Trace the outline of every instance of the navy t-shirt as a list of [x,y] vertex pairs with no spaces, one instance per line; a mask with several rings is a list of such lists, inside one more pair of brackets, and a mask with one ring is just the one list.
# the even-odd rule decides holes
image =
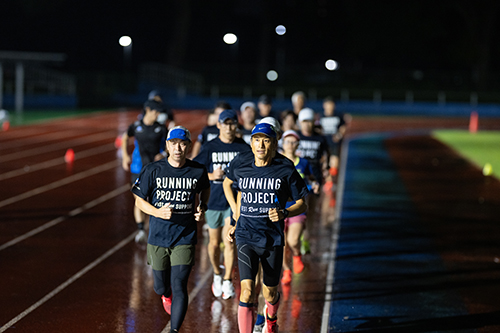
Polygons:
[[196,244],[197,240],[197,224],[194,217],[196,210],[195,204],[196,194],[210,187],[210,185],[206,168],[199,163],[187,159],[185,164],[179,168],[171,166],[166,158],[161,160],[151,163],[144,168],[131,191],[157,208],[161,208],[168,202],[173,209],[172,219],[168,220],[150,216],[150,222],[148,242],[153,245],[165,247],[171,247],[179,245]]
[[210,125],[212,126],[207,126],[203,128],[202,132],[198,135],[197,140],[199,142],[203,145],[212,140],[218,137],[219,133],[219,130],[216,125]]
[[328,149],[328,145],[326,139],[323,135],[318,135],[306,136],[301,133],[299,133],[300,138],[299,145],[296,152],[300,157],[307,159],[310,163],[315,177],[318,182],[321,182],[323,178],[321,169],[321,165],[320,160],[323,155]]
[[253,160],[242,159],[243,153],[237,163],[230,163],[228,168],[227,177],[233,181],[241,193],[241,203],[240,214],[235,233],[237,244],[249,244],[257,247],[269,249],[276,246],[284,246],[284,221],[272,222],[268,216],[268,211],[273,208],[282,209],[286,207],[286,202],[290,198],[296,201],[306,196],[308,192],[306,184],[295,168],[292,162],[281,155],[279,159],[274,158],[269,166],[257,167]]
[[[167,133],[167,130],[165,126],[155,122],[151,125],[145,125],[142,120],[138,120],[129,126],[126,134],[130,137],[134,137],[140,154],[141,168],[154,161],[154,156],[163,151],[165,147],[165,141]],[[132,173],[138,173],[135,167]]]
[[[204,165],[207,169],[208,173],[212,173],[217,168],[225,170],[228,164],[241,152],[251,152],[251,148],[240,138],[236,138],[233,142],[228,144],[221,141],[219,137],[202,146],[200,152],[194,160]],[[224,210],[228,208],[229,204],[225,198],[222,185],[224,178],[210,181],[211,185],[211,194],[207,207],[211,210]]]

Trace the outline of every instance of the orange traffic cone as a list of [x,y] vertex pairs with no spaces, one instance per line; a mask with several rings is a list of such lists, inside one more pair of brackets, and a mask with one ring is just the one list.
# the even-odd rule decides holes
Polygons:
[[73,148],[72,150],[71,148],[67,150],[65,154],[64,159],[66,163],[71,163],[73,162],[75,158],[75,154]]
[[469,132],[472,133],[476,133],[478,129],[478,115],[476,111],[472,111],[474,112],[471,112],[469,126]]
[[117,136],[115,140],[114,145],[116,149],[120,149],[122,144],[122,136],[120,135],[118,136]]

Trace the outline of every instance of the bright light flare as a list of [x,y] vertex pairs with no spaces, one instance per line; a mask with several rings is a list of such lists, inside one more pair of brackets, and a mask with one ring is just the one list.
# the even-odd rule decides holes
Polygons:
[[278,25],[275,29],[276,34],[280,35],[280,36],[285,34],[286,32],[286,27],[282,25]]
[[224,35],[223,39],[225,43],[230,45],[236,43],[238,39],[236,35],[232,33],[228,33]]
[[330,71],[336,71],[334,70],[338,69],[338,63],[334,60],[330,59],[325,62],[325,67]]
[[267,79],[270,81],[276,81],[278,77],[278,73],[274,70],[269,70],[266,75]]
[[120,36],[119,43],[122,47],[126,47],[132,44],[132,40],[131,37],[127,36],[122,36],[121,38]]

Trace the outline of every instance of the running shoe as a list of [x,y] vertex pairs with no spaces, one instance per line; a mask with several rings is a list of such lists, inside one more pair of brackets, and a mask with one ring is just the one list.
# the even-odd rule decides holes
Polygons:
[[288,270],[284,270],[283,273],[281,281],[284,285],[287,285],[291,283],[292,279],[292,275],[291,270],[287,269]]
[[253,333],[263,333],[264,331],[265,322],[264,322],[260,324],[255,324],[254,326]]
[[278,329],[279,327],[277,323],[277,316],[273,319],[271,320],[268,316],[267,314],[268,310],[267,305],[264,309],[265,323],[263,330],[263,333],[278,333]]
[[172,295],[168,296],[170,297],[165,297],[163,294],[161,298],[162,300],[163,306],[166,312],[170,315],[171,313]]
[[304,268],[304,265],[301,258],[301,255],[296,255],[298,256],[293,256],[293,269],[295,274],[298,274],[302,272]]
[[213,282],[212,287],[212,291],[215,297],[220,297],[222,294],[222,277],[223,276],[214,274]]
[[235,294],[235,289],[231,281],[232,280],[224,280],[222,286],[222,298],[226,300],[230,298],[234,298]]
[[139,230],[136,236],[135,237],[135,242],[138,243],[146,243],[147,241],[147,236],[144,230]]

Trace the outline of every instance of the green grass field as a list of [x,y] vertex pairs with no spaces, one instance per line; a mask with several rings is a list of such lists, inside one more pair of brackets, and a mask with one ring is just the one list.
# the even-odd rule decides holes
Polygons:
[[437,139],[451,147],[461,155],[482,170],[487,163],[492,165],[493,174],[496,178],[500,178],[500,132],[496,131],[480,131],[474,134],[464,130],[439,130],[433,132],[433,136]]
[[10,111],[9,116],[10,126],[19,126],[31,124],[60,118],[76,116],[93,112],[102,111],[104,109],[58,109],[56,110],[26,110],[21,113],[23,114],[18,114],[14,111]]

